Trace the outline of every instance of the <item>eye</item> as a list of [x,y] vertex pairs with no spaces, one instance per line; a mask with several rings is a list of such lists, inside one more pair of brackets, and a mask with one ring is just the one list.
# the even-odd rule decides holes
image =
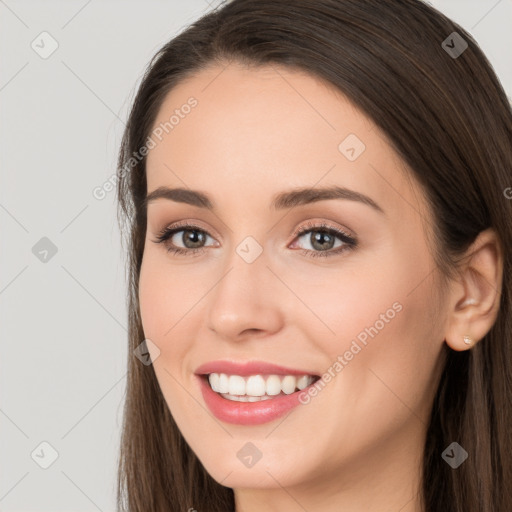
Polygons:
[[[167,246],[167,251],[176,254],[195,254],[204,250],[204,244],[207,238],[211,238],[207,232],[197,226],[189,224],[185,224],[181,225],[175,225],[169,228],[164,228],[157,236],[155,243],[162,243]],[[183,247],[177,246],[176,241],[181,241]],[[180,232],[182,236],[175,236],[179,234]]]
[[[312,249],[306,248],[300,248],[304,253],[311,257],[324,257],[333,256],[354,248],[357,246],[357,240],[340,229],[328,225],[323,223],[319,225],[309,223],[294,234],[299,239],[305,237],[306,244]],[[337,240],[339,243],[336,245]]]
[[[305,237],[306,243],[312,248],[299,248],[303,253],[310,257],[322,257],[333,256],[354,248],[357,246],[357,240],[340,229],[328,225],[324,223],[320,224],[309,223],[294,233],[295,238],[298,239]],[[157,238],[153,242],[158,243],[162,243],[167,247],[167,251],[175,254],[184,255],[193,255],[204,251],[206,239],[210,238],[213,239],[206,231],[195,225],[189,224],[183,224],[165,228],[158,233]],[[177,241],[181,241],[183,247],[176,245]],[[309,238],[305,236],[309,234]],[[182,236],[175,236],[179,234]]]

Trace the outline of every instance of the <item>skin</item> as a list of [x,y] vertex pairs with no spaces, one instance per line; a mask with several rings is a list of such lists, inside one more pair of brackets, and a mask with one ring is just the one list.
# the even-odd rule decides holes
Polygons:
[[[420,465],[428,420],[443,361],[443,343],[455,350],[468,350],[461,337],[468,333],[476,343],[495,322],[501,282],[501,256],[493,231],[483,232],[471,249],[476,256],[444,290],[427,240],[433,224],[423,192],[375,124],[331,86],[303,72],[276,67],[247,68],[235,63],[213,66],[180,83],[167,95],[154,126],[164,122],[193,95],[199,104],[149,152],[147,162],[147,192],[162,186],[189,188],[207,193],[216,207],[213,211],[161,198],[148,205],[147,235],[140,277],[140,303],[144,334],[159,348],[159,355],[153,349],[154,369],[166,401],[184,437],[214,479],[235,491],[237,511],[384,511],[419,512]],[[193,371],[204,362],[221,359],[266,361],[322,375],[349,347],[358,334],[371,326],[397,301],[403,307],[357,354],[308,404],[295,408],[288,416],[259,426],[241,426],[220,422],[208,412]],[[384,214],[354,200],[330,199],[276,212],[269,207],[273,195],[297,187],[322,187],[336,184],[365,194],[379,204]],[[323,252],[311,245],[312,232],[294,238],[294,230],[309,225],[325,224],[357,236],[358,246],[331,257],[311,257],[300,251]],[[167,252],[166,244],[154,242],[161,229],[186,220],[208,232],[201,254],[177,255]],[[367,146],[355,161],[349,161],[337,147],[352,132]],[[255,261],[247,264],[235,249],[249,235],[264,249]],[[248,440],[263,454],[261,460],[249,469],[236,456]],[[182,230],[171,239],[177,246],[186,247]]]

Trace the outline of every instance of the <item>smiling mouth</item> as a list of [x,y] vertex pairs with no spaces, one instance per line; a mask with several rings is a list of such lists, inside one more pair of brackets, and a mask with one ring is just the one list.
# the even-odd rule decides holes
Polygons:
[[282,396],[289,395],[306,388],[321,378],[315,375],[291,375],[261,374],[245,376],[235,375],[230,375],[223,373],[211,373],[203,376],[212,390],[223,398],[231,401],[248,402],[256,402],[273,399]]

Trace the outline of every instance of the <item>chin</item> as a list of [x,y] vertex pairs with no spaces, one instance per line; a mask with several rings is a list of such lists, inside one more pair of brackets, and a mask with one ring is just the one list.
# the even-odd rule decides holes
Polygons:
[[297,485],[304,481],[305,475],[301,472],[297,472],[299,462],[289,459],[289,450],[287,458],[286,453],[277,453],[273,450],[271,456],[266,458],[263,453],[260,459],[250,465],[251,460],[244,461],[244,452],[238,457],[237,452],[243,450],[247,442],[241,440],[236,446],[236,450],[233,457],[231,450],[219,450],[220,453],[210,451],[206,457],[199,457],[208,474],[218,483],[224,486],[232,488],[277,488]]

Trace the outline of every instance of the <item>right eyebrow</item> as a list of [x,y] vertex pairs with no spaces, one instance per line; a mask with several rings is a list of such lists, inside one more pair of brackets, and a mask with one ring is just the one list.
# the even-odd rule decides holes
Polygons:
[[206,194],[201,192],[188,189],[178,188],[171,188],[163,186],[156,189],[146,196],[143,202],[145,208],[148,204],[159,199],[165,199],[177,202],[185,203],[190,205],[213,210],[213,204]]

